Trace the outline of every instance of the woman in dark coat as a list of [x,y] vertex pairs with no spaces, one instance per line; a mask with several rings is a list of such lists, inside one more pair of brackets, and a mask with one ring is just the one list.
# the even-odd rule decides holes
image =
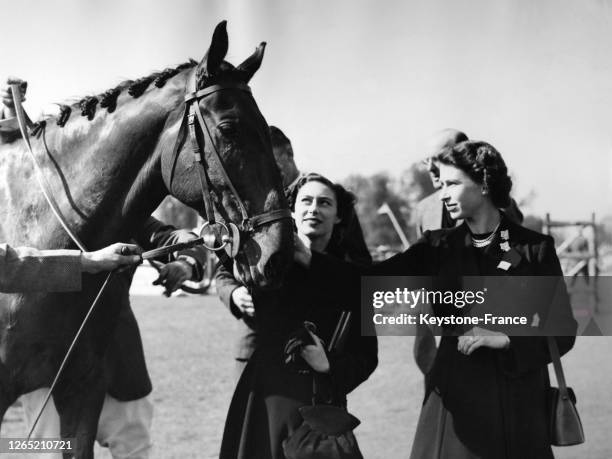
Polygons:
[[[377,265],[369,274],[396,276],[431,276],[430,290],[459,292],[497,283],[498,288],[489,289],[485,303],[479,306],[458,308],[455,304],[431,304],[437,316],[481,316],[484,311],[498,315],[523,316],[539,321],[539,327],[521,328],[520,332],[537,331],[540,336],[520,336],[506,328],[455,326],[445,326],[433,368],[426,381],[426,392],[410,457],[416,459],[552,459],[548,425],[547,391],[550,386],[547,365],[551,360],[545,334],[554,335],[562,355],[574,345],[576,327],[552,238],[513,223],[497,209],[507,207],[512,183],[501,155],[489,143],[467,140],[443,152],[438,157],[442,187],[441,198],[453,219],[465,219],[460,227],[425,232],[422,238],[407,250]],[[296,259],[337,283],[349,282],[337,276],[344,272],[339,261],[303,250]]]
[[[343,350],[326,354],[325,348],[335,329],[342,309],[358,310],[358,297],[354,293],[357,288],[345,295],[332,295],[320,286],[327,283],[316,270],[295,264],[290,270],[280,291],[253,292],[258,334],[257,346],[238,382],[227,417],[221,449],[220,458],[284,459],[283,442],[303,423],[298,409],[313,402],[313,378],[317,379],[317,403],[346,404],[346,395],[368,378],[377,366],[377,342],[375,336],[361,337],[359,315],[353,314]],[[344,216],[349,214],[352,207],[352,196],[341,187],[316,174],[310,174],[301,179],[293,194],[292,204],[297,230],[297,244],[303,244],[316,253],[325,252],[334,257],[342,257],[341,231]],[[304,330],[304,320],[316,324],[316,333],[309,333],[315,344],[303,346],[295,362],[286,364],[285,346],[298,330]]]
[[[421,240],[407,251],[382,263],[378,268],[382,274],[428,274],[436,277],[437,287],[459,282],[465,287],[465,276],[526,276],[519,279],[501,279],[501,291],[490,290],[488,294],[498,299],[487,299],[484,307],[495,314],[522,315],[540,321],[540,331],[547,323],[555,337],[562,355],[574,345],[576,327],[552,238],[513,223],[497,209],[507,206],[512,183],[502,158],[495,148],[484,142],[466,141],[439,154],[442,201],[454,219],[465,219],[458,228],[426,232]],[[547,365],[551,360],[545,336],[514,336],[507,328],[445,327],[432,372],[427,381],[426,393],[411,453],[412,459],[544,459],[553,458],[548,429],[547,391],[550,386]],[[477,307],[470,311],[433,304],[435,315],[461,314],[478,315]],[[479,277],[482,286],[492,279]]]

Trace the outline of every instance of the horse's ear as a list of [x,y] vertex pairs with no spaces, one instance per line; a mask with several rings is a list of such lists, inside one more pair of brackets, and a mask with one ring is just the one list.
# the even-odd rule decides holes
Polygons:
[[256,49],[254,53],[238,66],[238,70],[243,71],[246,77],[245,82],[248,82],[261,65],[266,45],[266,42],[262,42]]
[[223,61],[228,51],[228,37],[226,27],[227,21],[224,20],[217,25],[214,31],[209,49],[200,63],[198,67],[198,76],[213,75]]

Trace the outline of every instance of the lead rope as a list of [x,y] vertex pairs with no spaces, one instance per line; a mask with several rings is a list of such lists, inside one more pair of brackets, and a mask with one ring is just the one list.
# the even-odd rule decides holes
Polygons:
[[[20,131],[26,145],[29,154],[33,162],[36,173],[37,180],[43,194],[51,208],[56,218],[75,244],[83,252],[87,251],[85,246],[75,234],[70,229],[56,201],[49,191],[50,187],[33,152],[26,129],[27,124],[24,111],[21,102],[21,95],[18,84],[10,84],[11,90],[15,107],[17,119]],[[30,429],[27,439],[31,438],[39,420],[50,399],[51,395],[72,352],[87,322],[110,280],[114,272],[113,270],[107,274],[106,278],[82,322],[69,347],[51,385],[35,419]]]

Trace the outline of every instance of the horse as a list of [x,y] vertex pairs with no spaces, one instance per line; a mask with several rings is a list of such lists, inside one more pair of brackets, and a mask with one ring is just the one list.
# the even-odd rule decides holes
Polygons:
[[[63,105],[55,124],[51,117],[33,125],[31,143],[59,207],[72,231],[92,250],[129,237],[169,193],[207,218],[231,227],[240,241],[233,259],[234,272],[248,285],[266,289],[277,287],[292,259],[293,231],[280,175],[272,154],[269,129],[247,85],[261,64],[266,43],[261,43],[245,61],[236,67],[224,60],[229,46],[225,20],[216,27],[208,50],[200,62],[192,61],[137,80],[125,82],[99,95],[87,97],[77,104]],[[31,293],[0,295],[0,419],[20,395],[50,385],[69,344],[102,283],[104,275],[84,275],[81,293]],[[113,279],[88,323],[52,395],[59,414],[62,438],[76,438],[75,458],[93,458],[93,446],[105,391],[104,358],[120,310],[113,296]],[[22,141],[15,139],[0,144],[0,234],[12,244],[45,249],[75,247],[51,212],[34,180],[35,170]],[[185,107],[187,97],[199,113],[200,123],[186,125],[193,120]],[[201,161],[195,161],[192,149],[201,151]],[[245,214],[260,223],[251,225]]]

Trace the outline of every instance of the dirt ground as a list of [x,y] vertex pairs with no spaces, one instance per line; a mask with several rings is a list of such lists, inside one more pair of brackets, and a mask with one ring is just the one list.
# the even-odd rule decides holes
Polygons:
[[[155,407],[153,433],[155,446],[153,458],[217,458],[225,417],[234,386],[233,350],[235,341],[236,323],[215,296],[165,298],[160,296],[132,296],[132,302],[141,327],[148,363],[154,386],[152,397]],[[416,425],[423,389],[422,379],[413,361],[411,352],[413,339],[409,337],[381,337],[380,342],[380,364],[373,376],[349,396],[349,410],[363,421],[356,432],[365,457],[369,459],[400,459],[408,457]],[[587,438],[586,444],[567,448],[556,448],[556,458],[608,459],[612,456],[612,438],[609,433],[612,423],[612,398],[609,390],[612,379],[612,338],[584,337],[579,339],[574,350],[564,360],[568,382],[574,387],[579,399],[578,407],[584,424]],[[25,430],[19,408],[13,408],[7,414],[2,429],[2,436],[24,436]],[[96,457],[111,458],[107,450],[96,446]]]

